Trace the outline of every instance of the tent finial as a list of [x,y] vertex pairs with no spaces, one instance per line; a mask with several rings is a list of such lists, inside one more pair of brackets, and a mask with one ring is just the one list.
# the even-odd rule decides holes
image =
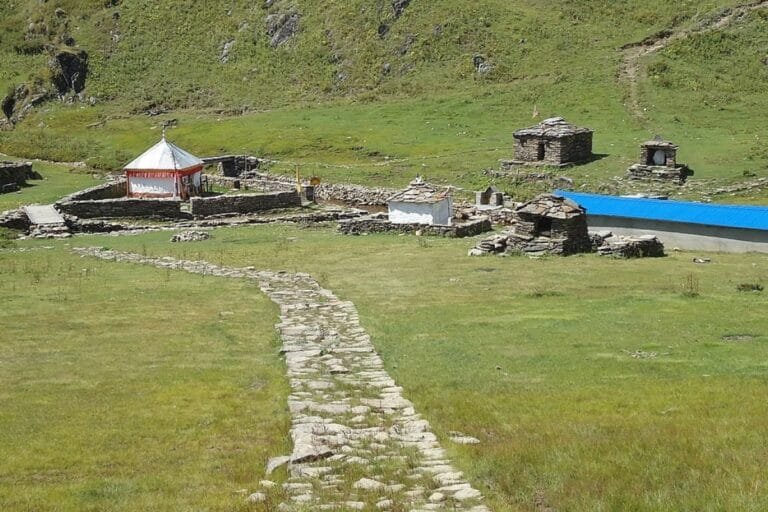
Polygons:
[[166,138],[166,133],[167,125],[163,124],[162,129],[162,139],[165,140]]

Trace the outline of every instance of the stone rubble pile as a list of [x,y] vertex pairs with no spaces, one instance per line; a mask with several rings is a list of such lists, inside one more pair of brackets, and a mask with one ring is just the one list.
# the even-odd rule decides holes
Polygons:
[[602,244],[597,249],[597,253],[602,256],[610,256],[620,258],[661,257],[665,256],[663,243],[654,235],[624,236],[612,236],[605,237]]
[[42,224],[32,225],[27,238],[40,239],[60,239],[73,237],[66,223],[62,222],[63,223],[49,224]]
[[19,209],[5,211],[0,213],[0,228],[14,229],[20,231],[27,231],[30,227],[30,221],[23,209],[19,208]]
[[208,232],[204,231],[183,231],[172,236],[170,240],[172,242],[187,242],[208,240],[212,237]]
[[[624,236],[615,236],[610,232],[589,233],[592,246],[592,252],[596,252],[600,255],[621,258],[652,257],[660,257],[665,255],[663,243],[654,235]],[[551,250],[558,242],[546,237],[539,237],[531,239],[523,239],[514,233],[508,231],[493,235],[481,240],[468,252],[469,256],[499,255],[522,254],[534,256],[544,253],[557,253]]]
[[[294,443],[291,455],[270,459],[266,474],[286,464],[289,476],[280,493],[288,497],[278,506],[278,510],[457,510],[487,512],[481,493],[472,487],[452,465],[427,422],[415,410],[413,404],[402,395],[402,390],[387,373],[366,332],[361,326],[354,304],[339,299],[306,274],[262,271],[246,268],[223,267],[206,262],[177,260],[169,257],[156,258],[95,248],[77,248],[76,253],[108,260],[129,262],[222,277],[252,279],[280,308],[279,330],[292,392],[287,402],[293,422],[289,433]],[[272,482],[262,481],[261,488],[248,496],[251,503],[263,502],[276,488]],[[464,435],[462,441],[473,444],[475,439]]]

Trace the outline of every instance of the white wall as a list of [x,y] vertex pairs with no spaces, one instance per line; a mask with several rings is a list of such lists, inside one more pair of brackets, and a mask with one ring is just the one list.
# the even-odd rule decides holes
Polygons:
[[451,206],[450,197],[437,203],[426,203],[392,202],[389,203],[389,218],[390,222],[398,224],[408,224],[412,223],[434,225],[432,224],[447,225],[451,225]]
[[174,178],[170,177],[166,178],[154,178],[138,177],[130,176],[130,194],[141,194],[166,195],[173,196],[175,191],[174,188]]

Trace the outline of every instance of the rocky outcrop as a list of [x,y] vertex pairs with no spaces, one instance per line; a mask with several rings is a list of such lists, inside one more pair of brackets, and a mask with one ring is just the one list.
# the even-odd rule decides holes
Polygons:
[[55,52],[51,57],[48,64],[51,75],[51,81],[59,96],[62,97],[70,93],[80,94],[84,89],[88,70],[88,54],[84,50],[70,47],[65,47]]
[[268,7],[274,7],[276,11],[267,15],[265,20],[266,26],[266,34],[270,39],[269,43],[270,47],[275,48],[282,46],[294,38],[299,30],[301,15],[294,7],[284,5],[279,1],[268,2]]
[[34,81],[29,84],[21,84],[12,89],[2,100],[0,106],[6,118],[6,125],[10,124],[11,126],[20,121],[31,109],[47,100],[51,97],[51,93],[41,81]]
[[395,18],[399,18],[403,13],[408,6],[412,0],[392,0],[391,4],[392,4],[393,13]]

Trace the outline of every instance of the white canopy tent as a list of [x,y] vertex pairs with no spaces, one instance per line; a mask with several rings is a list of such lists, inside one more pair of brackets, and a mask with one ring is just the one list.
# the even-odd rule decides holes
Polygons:
[[162,140],[150,148],[123,168],[127,179],[128,197],[160,198],[167,197],[186,199],[190,196],[199,194],[201,187],[201,178],[204,162],[199,158],[169,142],[163,136]]

